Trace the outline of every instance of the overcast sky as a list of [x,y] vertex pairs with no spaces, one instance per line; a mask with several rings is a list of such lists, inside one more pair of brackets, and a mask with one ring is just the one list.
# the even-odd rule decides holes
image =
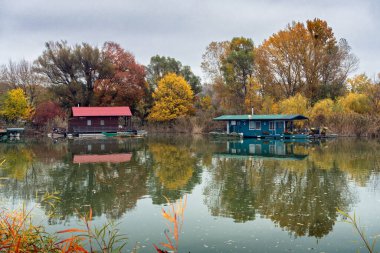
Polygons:
[[85,42],[101,47],[105,41],[115,41],[134,54],[139,63],[148,64],[150,57],[157,54],[176,58],[186,65],[190,65],[196,74],[202,75],[200,67],[201,57],[210,41],[229,40],[237,35],[252,38],[256,46],[272,34],[277,32],[293,21],[305,21],[316,17],[326,20],[333,30],[337,38],[345,38],[352,48],[352,52],[361,60],[357,73],[366,72],[372,79],[380,70],[380,0],[271,0],[134,0],[0,0],[0,65],[5,64],[11,59],[17,61],[23,58],[32,61],[42,53],[45,41],[67,40],[69,44]]

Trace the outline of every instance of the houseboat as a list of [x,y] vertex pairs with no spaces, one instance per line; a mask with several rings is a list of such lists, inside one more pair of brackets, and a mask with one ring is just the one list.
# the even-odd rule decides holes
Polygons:
[[307,131],[303,132],[299,130],[297,130],[294,122],[297,121],[308,120],[307,116],[299,115],[292,115],[274,114],[270,115],[225,115],[212,119],[218,121],[226,121],[226,134],[232,134],[232,133],[241,135],[244,138],[261,138],[284,139],[306,139],[310,137]]
[[308,143],[307,140],[273,140],[275,139],[267,140],[254,139],[246,139],[239,141],[226,141],[227,147],[225,151],[215,153],[216,157],[231,158],[240,158],[245,159],[248,157],[263,159],[276,160],[301,160],[305,159],[308,155],[307,148]]
[[132,127],[131,120],[132,114],[130,108],[127,106],[120,106],[118,107],[72,107],[72,113],[70,118],[68,122],[68,133],[75,136],[86,135],[92,135],[115,136],[118,134],[133,132]]

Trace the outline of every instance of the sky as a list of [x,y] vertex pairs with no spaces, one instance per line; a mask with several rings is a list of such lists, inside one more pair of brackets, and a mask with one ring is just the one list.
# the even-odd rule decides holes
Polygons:
[[196,74],[202,76],[202,72],[200,66],[205,49],[210,42],[230,40],[234,37],[241,36],[252,38],[256,46],[260,45],[266,38],[284,28],[293,21],[304,22],[309,19],[320,18],[326,21],[332,27],[337,39],[345,38],[360,61],[359,68],[355,73],[365,73],[373,79],[380,70],[380,0],[259,0],[130,0],[0,0],[0,65],[7,64],[9,60],[18,61],[22,59],[33,61],[43,52],[45,42],[65,40],[71,45],[84,42],[101,47],[105,41],[113,41],[134,54],[139,63],[147,65],[152,56],[157,55],[174,57],[185,65],[190,65]]

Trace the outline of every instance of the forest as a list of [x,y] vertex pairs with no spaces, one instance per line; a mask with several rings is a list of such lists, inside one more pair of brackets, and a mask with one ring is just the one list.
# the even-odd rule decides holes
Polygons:
[[156,55],[151,57],[149,64],[145,66],[137,62],[134,54],[115,42],[107,41],[100,47],[93,46],[87,42],[71,45],[64,41],[54,41],[46,42],[44,50],[36,60],[30,62],[25,60],[17,62],[10,60],[9,63],[0,67],[0,125],[25,126],[44,131],[56,127],[65,127],[72,106],[130,106],[136,126],[154,131],[201,133],[210,131],[221,126],[211,120],[215,117],[224,114],[247,114],[254,110],[254,114],[303,114],[310,118],[306,127],[327,127],[332,131],[342,135],[363,136],[380,136],[380,73],[377,79],[371,79],[364,73],[356,73],[359,62],[345,39],[335,37],[333,30],[325,21],[318,18],[304,22],[292,22],[263,41],[259,45],[255,45],[252,38],[235,37],[228,41],[213,41],[206,45],[202,57],[201,67],[204,75],[202,79],[193,72],[191,67],[172,57]]

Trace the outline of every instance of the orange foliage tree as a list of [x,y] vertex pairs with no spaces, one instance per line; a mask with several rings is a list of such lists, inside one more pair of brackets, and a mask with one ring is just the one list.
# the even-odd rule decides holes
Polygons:
[[145,80],[145,71],[144,67],[136,62],[134,56],[130,53],[124,50],[119,44],[112,42],[106,42],[103,47],[102,52],[104,59],[110,63],[109,67],[112,74],[108,75],[101,79],[98,79],[95,83],[95,95],[97,99],[97,104],[106,106],[115,105],[127,105],[135,109],[137,105],[137,103],[143,99],[147,90],[147,84]]

